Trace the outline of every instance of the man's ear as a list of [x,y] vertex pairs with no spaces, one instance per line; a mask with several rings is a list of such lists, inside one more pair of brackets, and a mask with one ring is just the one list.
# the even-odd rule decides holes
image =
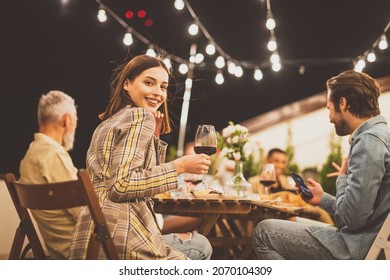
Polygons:
[[341,97],[340,99],[339,106],[340,111],[344,111],[348,109],[349,105],[348,106],[347,101],[345,97]]
[[70,125],[71,119],[70,115],[68,114],[70,113],[65,113],[62,118],[61,121],[61,125],[65,128],[66,128]]

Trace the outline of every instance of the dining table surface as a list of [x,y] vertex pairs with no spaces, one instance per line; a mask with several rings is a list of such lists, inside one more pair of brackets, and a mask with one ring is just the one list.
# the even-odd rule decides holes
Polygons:
[[275,200],[271,200],[249,199],[244,197],[220,194],[188,194],[177,197],[159,196],[153,198],[155,204],[154,207],[155,212],[167,215],[189,216],[201,218],[201,224],[196,230],[208,238],[214,250],[212,259],[252,259],[254,256],[251,243],[254,227],[261,221],[267,219],[282,219],[287,220],[294,217],[301,217],[316,220],[318,219],[318,214],[312,212],[305,207],[301,207]]

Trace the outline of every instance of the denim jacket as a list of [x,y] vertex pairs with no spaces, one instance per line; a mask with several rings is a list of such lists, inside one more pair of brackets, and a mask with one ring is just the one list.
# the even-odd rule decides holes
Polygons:
[[358,127],[352,136],[349,157],[347,174],[340,175],[336,182],[336,197],[325,193],[321,201],[320,206],[334,216],[336,228],[329,228],[309,227],[308,231],[338,259],[364,259],[378,232],[390,210],[390,129],[385,119],[381,115],[368,120]]

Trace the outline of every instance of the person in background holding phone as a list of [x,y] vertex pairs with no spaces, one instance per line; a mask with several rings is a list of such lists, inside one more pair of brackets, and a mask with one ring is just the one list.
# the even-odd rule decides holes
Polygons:
[[[177,188],[178,184],[177,176],[184,172],[203,174],[207,173],[210,163],[210,157],[205,154],[186,155],[171,162],[164,163],[167,144],[159,139],[159,134],[165,134],[171,131],[167,100],[170,71],[161,59],[140,54],[118,68],[111,85],[111,99],[104,113],[100,115],[102,122],[95,130],[87,154],[87,167],[96,193],[120,259],[209,259],[213,249],[205,237],[195,232],[179,234],[173,241],[177,246],[167,245],[156,221],[152,196]],[[85,259],[90,236],[93,229],[93,222],[87,208],[82,208],[73,237],[70,252],[70,259]],[[98,258],[104,258],[104,252],[100,250]]]
[[280,220],[264,220],[257,225],[253,238],[253,244],[256,255],[260,259],[364,259],[376,236],[390,210],[390,129],[386,121],[380,114],[378,99],[380,94],[380,86],[375,80],[365,73],[356,72],[351,70],[343,72],[327,81],[327,104],[330,122],[334,124],[337,135],[341,136],[350,135],[350,153],[343,161],[336,183],[336,197],[324,192],[320,184],[311,179],[306,180],[314,197],[307,201],[313,205],[318,205],[333,215],[337,228],[328,227],[308,226],[304,224]]

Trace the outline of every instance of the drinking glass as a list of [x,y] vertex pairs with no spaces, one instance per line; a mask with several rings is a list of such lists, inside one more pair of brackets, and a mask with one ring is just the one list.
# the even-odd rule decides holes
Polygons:
[[269,191],[270,186],[272,186],[276,181],[276,177],[275,168],[274,164],[268,163],[266,165],[265,163],[260,172],[259,180],[260,182],[264,187],[266,196],[268,196],[270,192]]
[[[209,156],[215,154],[217,150],[217,135],[215,129],[214,125],[210,125],[203,124],[198,126],[197,131],[195,136],[195,140],[194,149],[195,153],[199,154],[203,153],[209,155]],[[209,192],[210,191],[204,181],[204,176],[202,176],[202,182],[200,186],[196,186],[195,189],[199,191]]]

